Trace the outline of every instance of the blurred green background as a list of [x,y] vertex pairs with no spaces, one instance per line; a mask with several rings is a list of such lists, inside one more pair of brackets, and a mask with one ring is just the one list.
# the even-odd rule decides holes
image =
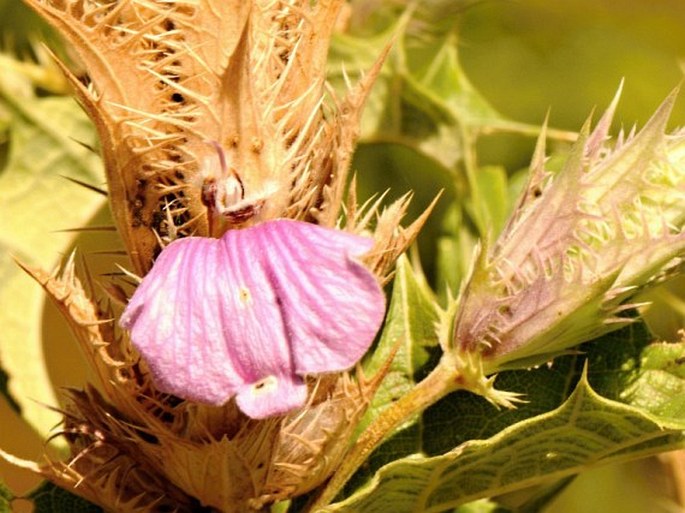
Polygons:
[[[683,29],[685,18],[685,2],[678,0],[573,0],[562,2],[548,2],[540,0],[478,2],[465,10],[460,21],[461,62],[473,84],[502,114],[519,121],[540,123],[549,108],[551,126],[577,131],[593,108],[601,110],[609,103],[621,80],[625,80],[623,95],[615,118],[617,127],[644,123],[666,95],[682,82],[685,51]],[[527,164],[529,153],[504,143],[483,153],[484,162],[506,163],[513,167]],[[672,126],[683,126],[685,119],[685,100],[681,97],[672,117]]]
[[[609,103],[623,78],[625,85],[614,128],[642,125],[668,93],[682,81],[685,58],[685,2],[681,0],[574,0],[554,2],[539,0],[460,2],[424,1],[450,13],[444,19],[455,23],[459,59],[467,79],[497,112],[511,120],[539,126],[549,110],[551,127],[576,131],[594,108],[600,111]],[[405,148],[384,152],[389,143],[369,140],[362,145],[354,164],[367,191],[391,189],[394,196],[415,189],[414,215],[442,188],[450,188],[452,177]],[[665,511],[648,492],[658,493],[656,466],[642,463],[613,470],[603,469],[580,483],[593,494],[590,507],[587,495],[579,495],[571,489],[565,493],[568,506],[554,505],[553,511],[591,511],[636,513]],[[46,304],[44,328],[49,374],[54,387],[81,386],[87,373],[80,369],[80,357],[54,310]],[[51,36],[18,0],[0,0],[0,43],[5,51],[27,56],[32,44]],[[528,165],[535,139],[529,135],[498,133],[478,136],[476,156],[478,166],[503,165],[510,175]],[[43,445],[39,436],[11,411],[0,398],[0,447],[25,458],[38,459]],[[443,229],[445,200],[421,238],[423,262],[431,273],[436,254],[437,237]],[[26,474],[0,462],[0,476],[17,492],[25,491],[37,482]],[[685,125],[685,99],[680,95],[671,123],[673,127]],[[663,321],[665,336],[682,326],[682,321],[671,317]],[[104,242],[85,237],[76,243],[93,249]],[[0,134],[0,158],[5,158],[8,140]],[[369,17],[381,2],[365,2]],[[92,224],[101,224],[108,214],[102,210]],[[55,229],[64,229],[55,218]],[[447,191],[446,198],[453,197],[453,191]],[[27,223],[34,213],[27,212]],[[607,493],[597,493],[597,486]]]

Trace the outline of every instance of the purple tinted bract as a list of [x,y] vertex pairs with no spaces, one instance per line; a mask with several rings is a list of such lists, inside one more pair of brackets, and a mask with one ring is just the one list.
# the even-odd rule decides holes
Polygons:
[[156,386],[161,390],[189,400],[220,405],[234,396],[240,409],[251,418],[263,418],[287,412],[304,404],[308,394],[302,375],[346,370],[355,364],[368,349],[383,320],[385,305],[384,295],[374,275],[355,259],[372,249],[372,239],[297,221],[281,219],[267,222],[242,230],[230,230],[220,239],[192,237],[176,240],[164,249],[132,297],[120,321],[121,326],[130,330],[131,340],[150,367]]

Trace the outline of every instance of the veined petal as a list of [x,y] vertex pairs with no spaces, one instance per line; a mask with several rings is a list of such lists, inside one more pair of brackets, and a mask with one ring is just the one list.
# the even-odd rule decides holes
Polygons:
[[175,241],[165,248],[132,297],[120,321],[122,327],[130,330],[132,342],[147,362],[158,389],[187,399],[218,405],[235,396],[240,409],[254,419],[288,412],[306,401],[306,386],[301,378],[305,374],[341,371],[351,367],[366,352],[383,320],[385,305],[384,295],[375,277],[354,258],[366,253],[373,243],[371,239],[302,222],[281,219],[263,223],[243,230],[230,230],[220,239],[189,237]]
[[371,304],[384,304],[384,298],[377,282],[365,267],[353,259],[370,251],[373,240],[339,231],[321,228],[302,230],[302,223],[281,220],[262,225],[261,235],[265,261],[272,272],[273,286],[278,291],[282,306],[289,314],[283,317],[294,348],[293,356],[295,371],[299,374],[318,373],[343,370],[353,366],[366,351],[383,319],[384,309],[370,308]]

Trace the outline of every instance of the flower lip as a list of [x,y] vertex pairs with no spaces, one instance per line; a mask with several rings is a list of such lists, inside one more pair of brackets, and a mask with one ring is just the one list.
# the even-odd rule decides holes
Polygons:
[[355,259],[372,249],[373,239],[298,221],[280,219],[262,223],[242,230],[229,230],[220,239],[193,237],[176,240],[165,248],[132,297],[120,321],[121,326],[129,330],[132,342],[148,364],[157,388],[190,400],[219,405],[235,396],[241,411],[254,418],[263,418],[284,413],[304,404],[308,393],[302,375],[343,371],[354,365],[368,349],[383,320],[385,309],[384,295],[374,275]]

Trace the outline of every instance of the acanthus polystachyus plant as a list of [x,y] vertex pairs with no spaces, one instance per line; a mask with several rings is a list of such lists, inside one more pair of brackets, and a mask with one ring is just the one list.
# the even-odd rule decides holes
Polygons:
[[385,56],[341,99],[326,86],[325,67],[330,39],[343,2],[141,1],[28,0],[29,4],[71,44],[86,74],[76,76],[66,64],[60,64],[99,134],[113,218],[130,260],[130,274],[139,284],[133,294],[126,294],[124,312],[92,297],[76,276],[72,259],[59,275],[28,268],[65,315],[99,377],[99,387],[68,393],[64,431],[72,453],[70,460],[33,467],[50,480],[112,511],[193,510],[200,505],[222,511],[255,511],[310,490],[325,481],[340,462],[384,372],[370,378],[350,371],[370,346],[385,316],[383,288],[394,262],[415,237],[426,215],[404,230],[399,224],[409,200],[406,196],[384,210],[357,207],[353,188],[348,192],[347,215],[341,220],[349,163],[356,139],[362,106]]
[[306,511],[328,505],[384,438],[417,414],[454,390],[474,391],[498,406],[515,407],[519,394],[494,388],[498,371],[535,366],[573,350],[577,345],[634,321],[635,295],[677,273],[682,268],[685,179],[683,132],[665,134],[673,94],[640,132],[608,139],[617,98],[592,132],[586,124],[561,171],[548,168],[543,129],[530,170],[530,179],[498,239],[480,243],[458,296],[441,307],[430,298],[421,303],[441,352],[426,377],[377,411],[361,434],[356,431],[390,365],[388,360],[372,377],[352,370],[370,348],[384,320],[386,302],[382,287],[390,278],[394,263],[416,236],[427,214],[402,229],[408,196],[381,210],[381,200],[359,207],[353,179],[348,187],[348,169],[358,133],[362,106],[382,66],[385,54],[340,98],[326,82],[325,69],[329,44],[344,1],[145,1],[27,0],[73,47],[83,73],[69,63],[60,64],[99,133],[113,218],[131,263],[125,274],[135,282],[130,288],[111,287],[122,306],[101,299],[77,277],[73,258],[54,275],[27,267],[67,318],[100,382],[66,394],[63,431],[71,453],[66,460],[28,466],[50,480],[112,511],[264,511],[276,502],[314,491]]

